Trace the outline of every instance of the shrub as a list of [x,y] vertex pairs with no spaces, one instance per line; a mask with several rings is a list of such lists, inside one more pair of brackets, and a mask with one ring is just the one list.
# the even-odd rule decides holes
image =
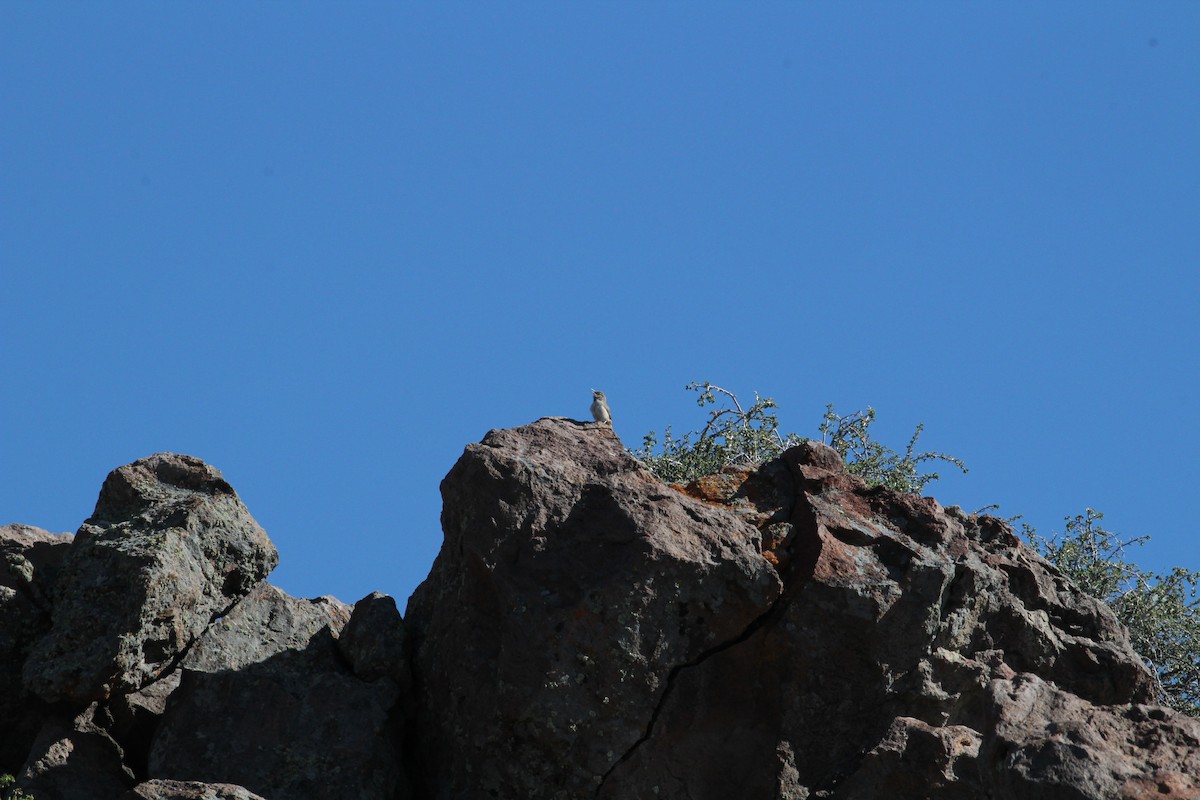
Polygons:
[[945,453],[933,451],[916,452],[917,442],[924,429],[923,422],[917,425],[902,455],[872,438],[869,429],[875,418],[875,410],[869,406],[865,412],[857,411],[845,416],[838,415],[831,404],[826,406],[826,411],[819,429],[823,436],[822,441],[831,445],[841,456],[849,472],[862,478],[870,485],[881,485],[900,492],[922,493],[928,483],[940,479],[937,472],[920,473],[918,466],[926,462],[941,461],[950,463],[966,474],[967,468],[961,460]]
[[700,431],[690,431],[675,439],[670,424],[666,427],[660,451],[656,433],[652,431],[644,436],[642,448],[628,451],[641,461],[657,476],[666,482],[683,483],[717,472],[727,466],[755,466],[777,456],[787,448],[803,440],[794,434],[781,435],[774,410],[777,406],[771,397],[763,398],[756,393],[754,403],[747,409],[743,407],[735,394],[708,382],[689,383],[685,388],[699,393],[697,403],[700,407],[715,406],[709,413],[707,424]]
[[[684,388],[698,392],[697,404],[702,408],[712,406],[705,427],[676,438],[668,424],[660,449],[656,433],[652,431],[645,435],[641,449],[629,451],[661,479],[668,482],[683,483],[717,472],[728,466],[755,466],[773,458],[806,438],[794,433],[780,434],[775,400],[754,394],[754,403],[745,408],[733,392],[708,382],[693,382]],[[823,441],[839,452],[851,473],[858,475],[872,485],[882,485],[902,492],[922,492],[926,484],[940,477],[936,472],[920,473],[918,468],[923,462],[944,460],[966,471],[961,460],[940,452],[915,452],[924,425],[917,425],[903,455],[873,440],[869,429],[875,418],[874,408],[841,416],[829,404],[819,429]]]

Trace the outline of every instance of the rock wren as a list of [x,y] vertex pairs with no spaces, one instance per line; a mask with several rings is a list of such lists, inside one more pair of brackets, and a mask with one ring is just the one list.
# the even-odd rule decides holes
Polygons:
[[593,418],[598,422],[612,427],[612,419],[610,410],[606,400],[605,394],[601,391],[593,390],[593,401],[590,408]]

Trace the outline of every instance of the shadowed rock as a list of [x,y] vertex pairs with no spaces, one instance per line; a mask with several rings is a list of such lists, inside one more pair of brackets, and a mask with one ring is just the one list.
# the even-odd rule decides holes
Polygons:
[[105,481],[93,516],[81,527],[64,560],[53,595],[52,629],[33,649],[22,671],[26,687],[49,702],[68,701],[80,704],[139,689],[168,670],[215,616],[222,613],[267,575],[277,562],[276,549],[217,470],[190,456],[158,454],[113,471]]
[[51,623],[48,589],[73,537],[69,534],[52,534],[39,528],[23,525],[0,525],[0,773],[15,773],[23,763],[46,714],[45,703],[25,690],[22,679],[22,667],[33,643],[48,631]]
[[391,679],[403,694],[408,694],[411,682],[407,638],[402,618],[392,597],[375,592],[356,603],[349,621],[342,630],[338,640],[339,649],[359,678],[368,682],[386,678]]
[[321,797],[366,800],[393,800],[402,784],[397,727],[390,715],[399,693],[389,681],[366,683],[350,673],[337,650],[336,637],[349,618],[350,607],[331,598],[298,600],[267,584],[261,584],[204,635],[183,661],[179,688],[172,693],[150,748],[148,773],[153,777],[237,784],[273,800],[303,800]]
[[57,710],[50,713],[30,751],[29,757],[17,780],[17,786],[40,800],[117,800],[134,782],[133,775],[123,762],[124,752],[104,728],[102,711],[96,703],[73,717]]

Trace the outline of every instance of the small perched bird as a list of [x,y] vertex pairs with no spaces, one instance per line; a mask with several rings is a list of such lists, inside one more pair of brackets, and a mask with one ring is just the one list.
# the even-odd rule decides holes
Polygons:
[[590,408],[593,418],[598,422],[607,425],[611,427],[612,423],[611,413],[604,393],[593,389],[593,401]]

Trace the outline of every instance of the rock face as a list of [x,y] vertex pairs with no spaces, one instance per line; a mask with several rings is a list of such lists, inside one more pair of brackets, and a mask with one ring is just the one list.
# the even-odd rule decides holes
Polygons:
[[25,686],[45,700],[83,703],[138,689],[161,676],[219,613],[223,613],[271,571],[278,561],[274,547],[219,472],[195,458],[162,453],[113,471],[105,480],[94,514],[80,529],[65,558],[53,604],[51,632],[37,642],[24,667]]
[[50,629],[50,608],[47,591],[72,539],[69,534],[52,534],[41,529],[23,525],[0,525],[0,764],[22,763],[46,715],[45,703],[24,690],[21,674],[22,667],[30,647]]
[[124,750],[105,728],[102,709],[95,702],[76,715],[50,712],[30,750],[25,769],[21,775],[21,786],[38,797],[60,800],[97,800],[101,798],[115,798],[134,782],[134,776],[124,763]]
[[336,638],[350,616],[350,608],[333,599],[298,600],[267,584],[262,584],[203,636],[182,663],[182,680],[168,703],[149,751],[149,774],[239,784],[273,800],[334,796],[349,798],[392,798],[400,786],[398,723],[389,716],[399,696],[396,686],[388,681],[365,682],[349,672],[338,654]]
[[[995,796],[991,682],[1028,672],[1071,688],[1081,701],[1107,705],[1150,701],[1152,681],[1109,611],[1071,585],[1021,544],[996,520],[946,512],[933,499],[869,489],[845,473],[832,450],[809,442],[783,457],[799,490],[792,514],[793,532],[784,545],[788,565],[781,576],[787,588],[769,618],[749,636],[699,663],[681,667],[645,738],[622,758],[599,795],[614,798],[671,797],[785,796],[870,797],[899,781],[898,776],[873,783],[858,773],[878,773],[876,761],[918,746],[940,752],[947,796]],[[924,773],[913,784],[931,785]],[[733,730],[739,745],[726,745]],[[911,768],[906,756],[895,767]]]
[[[216,800],[333,798],[391,800],[405,796],[401,750],[400,683],[408,683],[407,663],[390,664],[383,674],[360,677],[338,648],[337,637],[352,615],[351,607],[333,599],[299,600],[262,581],[277,561],[275,548],[218,471],[195,458],[162,453],[114,471],[104,483],[95,512],[73,539],[22,526],[0,527],[0,548],[9,568],[0,583],[0,773],[17,773],[19,786],[41,800]],[[399,614],[384,624],[380,598],[370,597],[358,629],[367,640],[383,629],[396,642]],[[375,646],[359,645],[365,664]]]
[[[934,500],[869,488],[846,473],[833,450],[808,442],[756,471],[729,471],[675,492],[647,475],[606,428],[550,419],[512,431],[495,431],[468,450],[443,483],[445,543],[429,578],[413,596],[406,617],[413,648],[415,714],[423,796],[455,798],[687,798],[1058,797],[1073,775],[1104,774],[1078,790],[1080,797],[1136,796],[1140,785],[1180,798],[1195,795],[1200,721],[1170,715],[1148,723],[1174,749],[1155,755],[1136,746],[1154,739],[1131,722],[1152,699],[1151,678],[1112,615],[1021,544],[1001,521],[944,509]],[[1035,683],[1070,700],[1077,719],[1069,733],[1046,711],[1041,724],[1015,712]],[[1101,718],[1124,739],[1087,736]],[[1047,759],[1046,741],[1063,741]]]
[[74,539],[16,525],[0,528],[0,738],[0,767],[41,800],[380,800],[814,798],[1022,799],[1200,798],[1200,722],[1154,704],[1152,680],[1113,615],[1021,544],[1001,521],[941,507],[935,500],[869,488],[845,472],[833,450],[808,442],[757,469],[730,469],[684,487],[664,486],[629,456],[609,427],[552,418],[498,432],[469,447],[442,484],[445,544],[402,619],[392,598],[374,592],[351,608],[331,598],[299,600],[264,582],[275,550],[216,470],[185,456],[157,455],[116,471],[106,481],[96,512]]
[[607,428],[544,420],[517,431],[491,431],[481,444],[470,446],[443,482],[445,544],[429,578],[410,599],[407,620],[416,639],[420,748],[427,784],[450,797],[509,797],[592,796],[624,754],[640,741],[676,670],[743,636],[772,606],[781,592],[781,581],[761,555],[759,530],[729,511],[683,498],[642,469]]

